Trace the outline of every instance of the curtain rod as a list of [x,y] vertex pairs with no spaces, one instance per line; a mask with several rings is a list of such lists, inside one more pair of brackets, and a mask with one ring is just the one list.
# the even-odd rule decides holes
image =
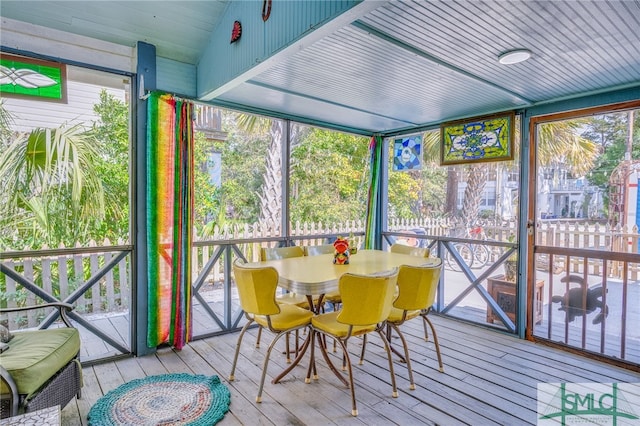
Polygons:
[[180,101],[187,102],[193,102],[191,103],[198,102],[194,99],[190,98],[187,96],[168,92],[160,90],[146,90],[144,86],[144,76],[140,75],[139,83],[138,98],[140,100],[147,100],[152,92],[159,92],[171,95],[176,99]]

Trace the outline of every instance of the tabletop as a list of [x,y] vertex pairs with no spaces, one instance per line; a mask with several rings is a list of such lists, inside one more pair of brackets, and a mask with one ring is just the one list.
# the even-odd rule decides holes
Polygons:
[[292,292],[308,295],[320,295],[338,290],[339,277],[345,273],[366,274],[373,274],[388,271],[401,265],[419,266],[438,262],[436,258],[424,258],[416,256],[376,250],[359,250],[356,254],[350,255],[350,263],[346,265],[339,265],[333,264],[333,254],[297,257],[249,263],[244,266],[249,267],[259,267],[270,266],[275,268],[279,274],[279,285]]

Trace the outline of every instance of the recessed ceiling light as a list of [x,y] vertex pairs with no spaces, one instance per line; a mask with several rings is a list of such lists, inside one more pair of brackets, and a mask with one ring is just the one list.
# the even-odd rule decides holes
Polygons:
[[531,56],[531,51],[524,49],[518,49],[516,50],[508,51],[501,54],[498,59],[501,64],[514,64],[522,62],[530,58]]

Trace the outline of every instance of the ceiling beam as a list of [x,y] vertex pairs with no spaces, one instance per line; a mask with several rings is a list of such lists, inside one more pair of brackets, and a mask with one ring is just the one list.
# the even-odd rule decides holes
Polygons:
[[527,106],[535,104],[534,102],[518,93],[505,88],[497,84],[457,67],[406,43],[365,23],[359,20],[355,20],[351,25],[366,32],[371,35],[392,44],[409,52],[464,76],[492,87],[523,101]]
[[303,93],[284,88],[278,87],[260,82],[254,81],[247,81],[247,83],[277,92],[295,96],[302,98],[321,102],[333,106],[344,108],[351,110],[365,113],[369,115],[405,123],[409,126],[417,126],[418,124],[401,118],[384,115],[373,112],[372,111],[337,102],[332,101]]
[[[272,12],[268,21],[264,22],[254,10],[258,2],[230,2],[229,7],[213,34],[197,66],[197,91],[199,100],[209,101],[236,87],[286,59],[306,47],[344,27],[387,2],[368,0],[322,0],[320,1],[300,1],[274,2]],[[242,24],[242,37],[235,43],[229,43],[230,33],[234,20],[239,20]]]

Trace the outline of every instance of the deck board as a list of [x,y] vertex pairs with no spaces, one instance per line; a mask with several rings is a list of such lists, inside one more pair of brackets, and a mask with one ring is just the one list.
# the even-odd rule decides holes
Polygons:
[[[155,354],[94,365],[83,368],[85,383],[82,399],[72,401],[62,410],[63,425],[86,425],[86,414],[98,398],[120,384],[149,375],[183,372],[218,376],[230,388],[232,405],[220,425],[258,424],[263,425],[384,425],[391,424],[462,425],[536,424],[536,389],[538,382],[640,382],[640,374],[543,345],[521,340],[511,335],[449,318],[433,315],[432,319],[438,333],[445,369],[444,373],[439,372],[433,341],[425,342],[422,324],[415,320],[404,325],[402,329],[409,343],[412,363],[417,389],[410,392],[406,365],[395,359],[394,364],[399,393],[399,398],[392,398],[386,354],[379,339],[374,335],[368,341],[364,366],[357,365],[361,347],[361,339],[353,339],[348,348],[353,363],[359,417],[351,417],[350,392],[329,370],[321,356],[316,352],[319,378],[310,384],[304,384],[308,363],[308,356],[279,384],[273,385],[270,380],[287,366],[283,353],[284,342],[278,342],[273,352],[265,384],[262,403],[255,402],[264,355],[272,338],[270,333],[263,333],[261,348],[255,349],[256,329],[249,330],[243,343],[234,383],[228,380],[238,332],[190,342],[181,352],[171,348],[161,348]],[[339,353],[331,353],[332,360],[339,366],[341,357]],[[399,339],[394,338],[394,346],[399,345]]]

